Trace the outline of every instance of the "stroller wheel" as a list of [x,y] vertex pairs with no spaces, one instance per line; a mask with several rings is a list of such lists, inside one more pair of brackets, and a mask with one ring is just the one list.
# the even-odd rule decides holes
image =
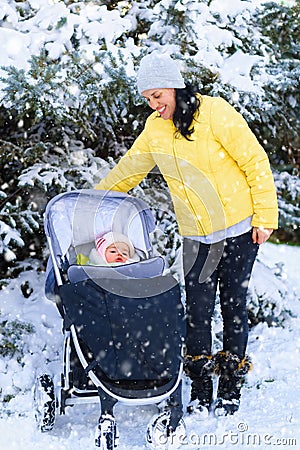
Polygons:
[[52,378],[46,374],[42,374],[37,380],[34,393],[35,415],[39,430],[43,432],[49,431],[53,428],[55,420],[55,397],[54,384]]
[[111,414],[102,414],[100,417],[99,422],[96,433],[95,439],[95,443],[96,447],[100,447],[101,450],[114,450],[118,445],[118,440],[119,436],[115,419]]
[[169,426],[170,418],[170,411],[165,411],[154,416],[151,421],[148,425],[146,435],[146,442],[148,447],[152,449],[163,449],[161,450],[170,449],[177,449],[181,445],[186,443],[186,430],[185,425],[183,420],[181,418],[180,420],[175,430],[174,430]]

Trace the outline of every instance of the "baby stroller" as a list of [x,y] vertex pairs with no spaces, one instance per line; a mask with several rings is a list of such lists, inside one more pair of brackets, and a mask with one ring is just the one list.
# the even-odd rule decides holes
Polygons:
[[[150,447],[163,448],[169,437],[180,431],[181,435],[185,432],[182,417],[181,377],[183,365],[184,314],[179,285],[173,276],[164,274],[164,259],[160,256],[154,256],[149,234],[155,230],[155,221],[146,204],[141,200],[123,193],[91,190],[81,190],[61,194],[53,198],[47,206],[45,214],[45,231],[50,251],[45,287],[47,298],[53,298],[63,319],[64,344],[61,382],[55,385],[54,378],[45,372],[38,377],[35,389],[36,417],[41,431],[47,431],[53,428],[57,411],[63,415],[67,406],[90,402],[100,402],[100,417],[96,430],[95,445],[103,449],[113,450],[118,444],[118,431],[113,409],[117,402],[132,405],[157,404],[161,409],[147,427],[146,440]],[[78,253],[88,255],[94,244],[95,236],[110,231],[119,232],[129,237],[140,257],[140,261],[115,267],[104,266],[78,265],[75,258]]]

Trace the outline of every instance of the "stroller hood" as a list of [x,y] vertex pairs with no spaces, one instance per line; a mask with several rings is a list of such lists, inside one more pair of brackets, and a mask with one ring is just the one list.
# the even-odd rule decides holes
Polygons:
[[85,244],[93,243],[97,235],[106,233],[110,231],[121,233],[128,236],[136,249],[143,258],[149,258],[152,254],[152,246],[150,234],[155,228],[155,221],[153,215],[144,201],[124,193],[113,191],[103,191],[91,189],[72,191],[58,195],[49,202],[45,211],[44,224],[45,232],[50,250],[51,256],[48,261],[46,277],[46,295],[50,298],[54,291],[56,270],[64,269],[64,264],[71,264],[69,250]]
[[114,191],[91,190],[87,190],[73,191],[61,194],[53,198],[48,204],[46,210],[44,223],[46,236],[50,237],[52,244],[54,255],[64,256],[71,245],[78,245],[94,241],[96,235],[105,233],[111,231],[117,232],[127,235],[131,240],[135,248],[148,253],[152,248],[149,235],[155,228],[155,223],[154,218],[147,205],[142,200],[132,197],[127,194]]

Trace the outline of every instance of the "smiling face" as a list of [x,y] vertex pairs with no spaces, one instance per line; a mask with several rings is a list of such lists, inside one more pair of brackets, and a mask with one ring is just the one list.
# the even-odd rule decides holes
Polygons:
[[147,101],[150,107],[158,112],[164,120],[172,119],[173,115],[175,111],[176,105],[175,88],[159,88],[161,89],[154,88],[156,89],[151,89],[143,91],[142,95]]
[[108,246],[105,252],[105,258],[108,264],[109,263],[114,263],[116,262],[121,263],[125,263],[128,259],[130,255],[130,251],[128,245],[125,243],[121,242],[117,242]]

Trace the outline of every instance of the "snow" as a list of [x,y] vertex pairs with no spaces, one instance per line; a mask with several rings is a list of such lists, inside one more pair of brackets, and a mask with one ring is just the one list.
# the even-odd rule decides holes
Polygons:
[[254,83],[250,76],[250,72],[255,64],[257,64],[263,60],[263,58],[258,56],[245,54],[242,50],[238,50],[231,56],[225,59],[222,68],[222,77],[223,81],[234,86],[241,91],[255,91],[256,88]]
[[[124,68],[129,76],[134,74],[132,65],[133,57],[138,55],[141,49],[134,45],[130,39],[123,49],[116,41],[122,34],[131,30],[137,21],[135,6],[125,18],[116,10],[109,11],[106,6],[92,3],[86,5],[80,2],[70,2],[66,5],[62,2],[51,0],[33,0],[29,2],[36,10],[36,14],[28,18],[21,17],[8,1],[0,11],[0,19],[5,18],[0,27],[0,41],[6,43],[5,47],[0,50],[0,66],[7,66],[12,65],[18,68],[27,70],[29,66],[28,60],[31,55],[38,55],[44,45],[49,53],[49,57],[55,60],[72,49],[71,39],[74,35],[80,43],[80,53],[83,58],[90,60],[102,49],[101,44],[104,40],[106,48],[117,58],[119,50],[124,53],[124,57],[127,62]],[[198,50],[193,59],[218,73],[222,80],[229,83],[241,91],[257,91],[259,82],[252,79],[250,72],[253,66],[259,62],[261,58],[238,51],[229,58],[222,49],[230,48],[233,43],[238,43],[235,33],[225,28],[231,25],[234,17],[240,34],[247,34],[249,14],[262,4],[264,0],[253,0],[249,2],[238,0],[227,2],[220,0],[213,0],[209,7],[201,2],[178,2],[175,7],[180,11],[188,6],[193,24],[191,39]],[[172,39],[172,31],[167,31],[161,24],[161,13],[160,8],[164,2],[159,2],[152,11],[155,18],[150,30],[149,36],[163,35],[163,40],[170,49],[176,51],[177,45],[167,42]],[[1,70],[0,74],[5,76],[5,72]],[[167,0],[165,7],[169,7]]]
[[[300,407],[299,396],[300,354],[300,283],[298,269],[296,262],[299,258],[300,248],[286,245],[276,245],[267,243],[260,246],[259,259],[262,264],[271,268],[279,265],[283,267],[284,281],[287,291],[294,294],[287,297],[288,302],[287,306],[293,315],[287,318],[283,327],[270,327],[265,323],[260,323],[250,331],[248,351],[254,363],[253,370],[248,374],[247,382],[242,391],[241,407],[233,417],[216,418],[211,414],[205,421],[197,421],[194,417],[185,415],[184,419],[187,429],[187,437],[181,446],[182,449],[208,449],[218,447],[223,449],[242,448],[259,448],[266,449],[276,445],[289,449],[300,448]],[[94,448],[94,435],[99,414],[99,404],[81,405],[67,407],[65,416],[57,414],[54,430],[42,434],[36,429],[33,402],[33,386],[37,375],[45,371],[59,377],[61,369],[61,357],[63,338],[61,331],[61,320],[55,305],[44,297],[44,273],[36,271],[34,267],[30,270],[22,272],[18,279],[12,280],[0,291],[1,319],[17,320],[31,323],[35,330],[34,334],[23,335],[24,355],[21,359],[21,364],[14,358],[2,358],[0,362],[0,383],[3,396],[11,395],[15,397],[4,405],[0,413],[0,447],[9,450],[19,448],[20,444],[24,450],[52,449],[61,450],[71,449],[78,450]],[[148,423],[156,412],[156,406],[128,406],[117,404],[115,412],[120,434],[119,450],[136,450],[145,447],[144,434]],[[189,397],[189,381],[184,377],[183,392],[184,406],[187,402]],[[262,277],[260,281],[261,289],[272,292],[273,287],[268,279]],[[22,294],[21,288],[27,279],[27,299]]]
[[[254,363],[254,367],[243,390],[240,410],[232,417],[216,418],[211,415],[205,421],[199,422],[192,417],[184,417],[187,428],[187,438],[182,444],[182,449],[212,449],[252,448],[267,449],[271,447],[300,448],[300,405],[299,396],[300,354],[300,309],[299,248],[285,245],[275,245],[267,243],[260,247],[260,261],[271,268],[283,267],[281,282],[285,305],[293,314],[285,320],[284,327],[270,327],[262,322],[251,330],[248,349]],[[36,270],[34,261],[30,261],[31,269],[22,271],[17,279],[7,280],[7,285],[0,290],[0,319],[30,323],[36,332],[22,334],[23,353],[0,359],[0,397],[7,400],[0,407],[0,447],[9,450],[20,448],[27,450],[51,449],[60,450],[94,449],[94,435],[99,413],[99,405],[75,406],[66,410],[66,414],[57,416],[55,427],[51,432],[40,434],[36,428],[34,416],[33,389],[37,374],[47,371],[59,377],[61,369],[61,356],[63,337],[61,332],[62,324],[56,306],[44,296],[45,273]],[[140,49],[136,47],[132,38],[127,40],[123,49],[115,44],[116,39],[135,25],[135,5],[126,19],[117,12],[91,2],[84,7],[82,2],[68,2],[68,6],[57,0],[29,0],[30,5],[38,11],[31,18],[21,17],[9,0],[2,0],[0,8],[0,42],[5,43],[0,50],[0,66],[12,66],[28,71],[30,55],[38,55],[44,45],[53,59],[59,58],[65,51],[71,49],[71,39],[74,34],[80,40],[81,57],[92,61],[101,46],[99,40],[104,39],[106,46],[118,60],[118,51],[122,51],[127,63],[125,70],[130,77],[134,74],[133,58],[139,55]],[[209,8],[201,2],[195,2],[190,12],[191,18],[197,20],[196,53],[193,59],[217,71],[222,80],[243,91],[257,91],[257,85],[251,76],[251,69],[262,61],[261,57],[246,54],[240,50],[226,58],[221,50],[236,42],[235,35],[224,28],[240,13],[238,24],[241,32],[245,27],[249,12],[261,4],[260,0],[245,1],[235,0],[228,2],[213,0]],[[147,424],[156,412],[155,406],[131,407],[118,404],[115,411],[120,433],[120,450],[136,450],[144,447],[144,435]],[[262,267],[257,265],[254,274],[260,292],[266,292],[276,297],[279,291],[273,277],[266,277]],[[20,237],[0,221],[0,231],[6,235],[6,241],[13,239],[21,241]],[[189,382],[184,378],[183,397],[186,406],[189,394]],[[212,11],[219,12],[223,27],[217,27]],[[87,156],[80,149],[71,157],[78,158],[78,163]],[[44,172],[41,177],[51,184],[53,173]],[[101,74],[104,66],[95,62],[94,70]],[[178,9],[185,8],[188,1],[178,2]],[[158,21],[152,28],[153,35],[159,31]],[[6,259],[13,259],[14,255],[6,252]],[[34,174],[28,169],[27,182]],[[176,44],[170,46],[176,52]],[[6,76],[1,69],[0,76]]]

